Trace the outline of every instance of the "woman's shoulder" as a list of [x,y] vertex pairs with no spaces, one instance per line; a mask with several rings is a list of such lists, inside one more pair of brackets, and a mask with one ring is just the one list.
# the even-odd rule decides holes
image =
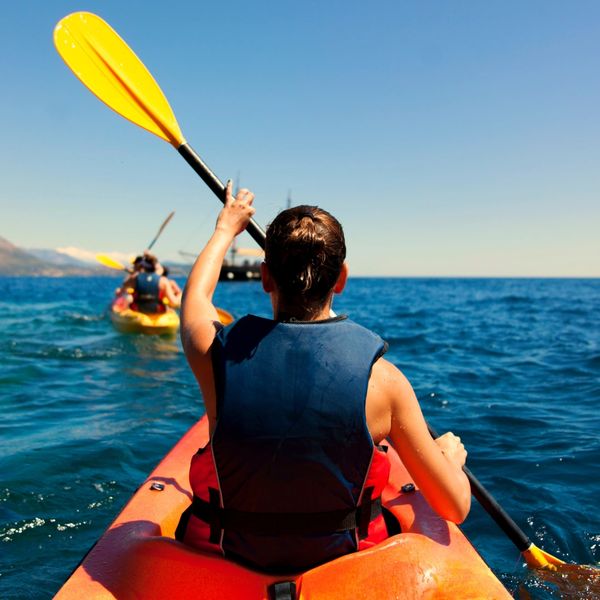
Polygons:
[[412,386],[406,377],[398,367],[385,358],[381,357],[373,364],[371,375],[371,382],[381,389],[394,394],[398,394],[404,391],[412,390]]

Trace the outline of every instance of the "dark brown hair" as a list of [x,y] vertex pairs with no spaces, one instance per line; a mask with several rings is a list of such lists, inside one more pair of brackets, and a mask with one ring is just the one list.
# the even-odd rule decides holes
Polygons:
[[282,310],[298,318],[310,317],[321,309],[329,296],[340,274],[346,254],[345,238],[341,224],[328,212],[315,206],[302,205],[282,211],[268,227],[266,234],[265,261],[279,291]]

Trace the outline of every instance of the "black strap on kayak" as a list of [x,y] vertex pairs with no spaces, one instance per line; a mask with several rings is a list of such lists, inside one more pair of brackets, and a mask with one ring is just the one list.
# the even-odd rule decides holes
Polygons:
[[296,585],[294,581],[284,581],[280,582],[276,582],[268,587],[269,600],[296,600]]
[[364,489],[362,502],[357,508],[322,512],[302,513],[262,513],[236,510],[220,507],[220,496],[218,490],[209,487],[209,502],[194,495],[191,507],[191,514],[210,525],[210,543],[219,543],[222,529],[242,533],[264,535],[318,535],[357,529],[360,539],[367,537],[370,522],[382,513],[381,498],[371,499],[373,487]]

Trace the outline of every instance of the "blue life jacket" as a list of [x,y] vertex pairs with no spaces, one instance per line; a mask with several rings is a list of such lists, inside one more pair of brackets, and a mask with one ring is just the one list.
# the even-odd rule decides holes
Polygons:
[[135,282],[134,300],[132,304],[133,310],[149,314],[165,312],[165,306],[162,301],[159,284],[160,280],[160,276],[155,273],[142,272],[138,273]]
[[[366,537],[370,520],[377,516],[372,510],[370,491],[364,488],[374,451],[374,445],[366,423],[365,402],[372,365],[385,351],[385,344],[380,337],[344,317],[317,322],[279,322],[254,316],[246,316],[219,332],[213,345],[213,363],[217,400],[217,423],[211,442],[219,489],[211,491],[211,504],[218,502],[221,510],[216,525],[219,529],[221,548],[226,555],[263,570],[286,572],[303,570],[358,549],[360,529]],[[203,519],[211,522],[211,537],[215,526],[215,510]]]

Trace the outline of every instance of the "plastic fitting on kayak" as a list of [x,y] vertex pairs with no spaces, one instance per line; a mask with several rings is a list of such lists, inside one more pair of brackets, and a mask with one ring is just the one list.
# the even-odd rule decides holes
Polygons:
[[296,585],[294,581],[280,581],[282,582],[277,582],[269,586],[269,600],[296,600]]

